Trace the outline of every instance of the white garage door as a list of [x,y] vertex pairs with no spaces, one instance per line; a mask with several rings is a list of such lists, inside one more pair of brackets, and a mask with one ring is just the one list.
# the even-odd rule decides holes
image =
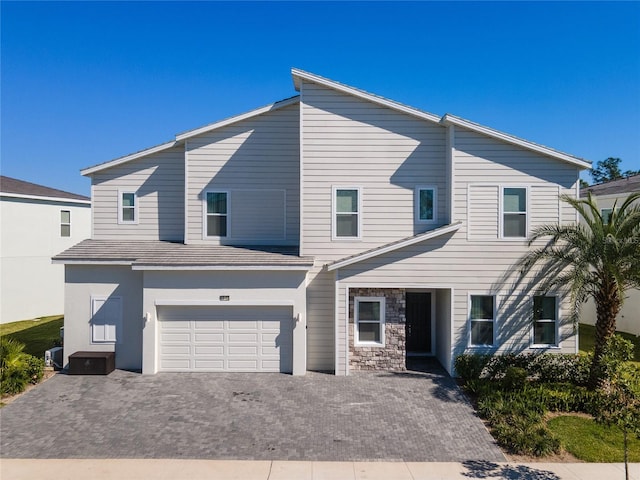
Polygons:
[[292,307],[183,307],[165,306],[159,308],[159,371],[172,371],[287,372],[292,372]]

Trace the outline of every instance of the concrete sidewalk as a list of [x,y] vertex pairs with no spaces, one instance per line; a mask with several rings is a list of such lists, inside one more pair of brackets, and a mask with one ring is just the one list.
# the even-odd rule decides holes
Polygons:
[[[545,480],[624,480],[624,464],[555,463],[536,463],[520,464],[504,462],[500,463],[473,461],[460,463],[374,462],[327,462],[271,461],[198,460],[102,459],[0,459],[0,479],[5,480],[83,480],[87,479],[96,480],[116,479],[121,480],[289,480],[433,480],[466,479]],[[631,464],[631,480],[640,480],[640,463]]]

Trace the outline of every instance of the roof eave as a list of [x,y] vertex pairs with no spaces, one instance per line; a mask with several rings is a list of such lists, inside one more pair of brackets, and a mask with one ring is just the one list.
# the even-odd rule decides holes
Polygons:
[[441,118],[441,123],[445,125],[456,125],[500,140],[505,142],[519,146],[574,165],[582,169],[586,169],[591,168],[591,162],[552,149],[514,136],[464,119],[450,114],[446,114]]
[[327,271],[332,271],[366,260],[412,245],[426,241],[458,230],[463,224],[459,221],[452,224],[446,225],[424,233],[419,235],[413,236],[400,241],[391,243],[387,245],[363,253],[355,256],[346,258],[335,262],[327,266]]

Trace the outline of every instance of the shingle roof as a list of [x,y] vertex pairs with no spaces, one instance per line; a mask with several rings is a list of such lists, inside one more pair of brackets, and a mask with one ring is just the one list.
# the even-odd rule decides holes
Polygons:
[[94,240],[88,239],[53,257],[53,260],[64,263],[93,262],[120,262],[130,264],[135,267],[240,267],[312,267],[313,261],[312,257],[300,257],[298,247],[280,246],[233,246],[211,245],[189,245],[164,241],[148,241]]
[[89,197],[68,192],[40,185],[4,176],[0,176],[0,192],[10,194],[44,197],[49,197],[73,200],[91,201]]
[[586,196],[589,192],[596,196],[627,193],[640,192],[640,174],[624,178],[586,187],[581,189],[581,197]]

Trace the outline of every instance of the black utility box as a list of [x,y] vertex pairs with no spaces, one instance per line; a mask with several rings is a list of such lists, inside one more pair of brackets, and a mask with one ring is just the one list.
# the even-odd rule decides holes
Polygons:
[[68,373],[74,375],[106,375],[112,372],[115,368],[115,352],[100,352],[78,351],[69,356],[69,366]]

